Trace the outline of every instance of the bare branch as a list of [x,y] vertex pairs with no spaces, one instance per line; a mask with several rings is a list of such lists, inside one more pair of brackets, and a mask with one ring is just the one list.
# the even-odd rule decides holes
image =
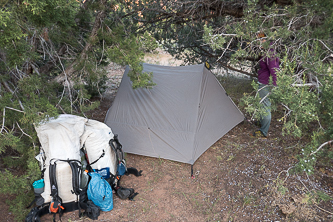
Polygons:
[[0,132],[1,134],[3,130],[5,125],[5,107],[3,110],[3,120],[1,130]]
[[329,140],[331,141],[328,141],[320,145],[317,149],[317,150],[311,153],[310,156],[315,154],[316,153],[325,146],[332,143],[333,141],[333,140]]
[[[2,82],[6,89],[14,95],[15,95],[15,93],[10,87],[6,81],[4,81]],[[17,98],[20,106],[23,111],[24,109],[24,107],[21,101]]]
[[17,125],[23,134],[27,136],[31,139],[33,139],[31,136],[24,132],[18,123],[17,121],[16,123]]

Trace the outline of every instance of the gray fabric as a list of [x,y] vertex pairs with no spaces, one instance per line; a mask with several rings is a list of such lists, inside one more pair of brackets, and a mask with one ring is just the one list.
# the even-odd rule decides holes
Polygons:
[[211,72],[205,68],[204,64],[198,65],[174,67],[144,64],[143,72],[153,72],[153,80],[157,85],[150,89],[144,89],[142,88],[133,90],[131,82],[127,75],[129,68],[126,69],[115,99],[105,118],[105,123],[111,128],[114,133],[119,135],[119,139],[123,147],[124,152],[147,156],[162,158],[192,164],[213,144],[220,138],[235,126],[244,120],[244,116],[226,94],[225,91]]

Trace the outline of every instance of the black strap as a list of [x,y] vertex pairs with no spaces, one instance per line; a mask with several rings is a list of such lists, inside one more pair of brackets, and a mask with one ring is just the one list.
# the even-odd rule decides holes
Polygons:
[[[62,210],[62,213],[65,213],[74,211],[79,209],[79,207],[82,209],[86,210],[87,206],[86,203],[76,202],[68,202],[70,203],[65,203],[61,205],[64,207],[64,210]],[[36,207],[31,210],[32,211],[30,212],[35,211],[34,216],[36,219],[38,215],[39,218],[49,213],[49,202],[48,204],[44,204],[44,205],[40,207]],[[31,220],[34,222],[39,220],[32,218],[35,220]],[[30,220],[29,222],[31,222]]]
[[[81,191],[80,186],[80,177],[82,172],[82,168],[81,163],[80,161],[74,159],[70,160],[63,160],[59,159],[55,160],[53,158],[50,162],[49,175],[50,179],[51,191],[51,196],[54,198],[59,198],[62,203],[61,199],[58,195],[58,188],[56,178],[56,162],[59,161],[66,162],[70,165],[72,172],[72,189],[73,187],[72,193],[74,193],[77,195],[79,195]],[[52,161],[54,161],[53,165]]]
[[36,198],[34,198],[34,200],[26,207],[27,209],[31,207],[36,201]]
[[[78,201],[78,196],[82,193],[87,191],[80,188],[80,178],[82,170],[81,162],[77,160],[64,160],[56,159],[58,160],[50,159],[49,173],[52,199],[58,201],[64,209],[59,208],[59,218],[61,222],[61,217],[64,213],[79,210],[79,214],[81,217],[81,209],[86,209],[87,207],[86,203],[87,199],[83,198]],[[77,199],[75,202],[63,203],[61,199],[58,194],[58,189],[56,177],[56,161],[61,161],[66,162],[70,165],[72,172],[72,182],[73,188],[72,193],[75,193],[77,195]],[[31,221],[35,222],[39,221],[39,217],[49,213],[49,209],[51,203],[43,204],[42,206],[33,208],[29,214],[30,218],[29,218],[29,222]],[[27,207],[30,207],[35,201],[34,201]],[[53,219],[55,222],[55,213]]]
[[100,157],[88,165],[93,165],[95,163],[100,159],[103,157],[104,157],[105,153],[104,149],[103,148],[103,152]]
[[26,222],[40,222],[40,217],[48,213],[48,205],[44,205],[43,207],[36,207],[32,208],[28,215],[26,216],[25,221]]
[[81,191],[80,186],[80,177],[82,172],[82,168],[78,161],[70,161],[68,162],[72,170],[72,184],[73,188],[72,193],[76,193],[74,194],[79,195]]
[[118,163],[124,159],[123,154],[122,146],[118,139],[118,135],[116,134],[115,133],[113,140],[112,138],[109,142],[109,144],[112,148],[116,154],[117,159]]
[[[52,198],[57,199],[58,195],[58,189],[56,177],[56,162],[52,163],[54,164],[50,164],[49,169],[49,177],[50,181],[51,193]],[[52,161],[51,159],[50,163]]]
[[44,173],[46,169],[45,167],[41,172],[41,176],[42,180],[44,177]]
[[142,170],[138,171],[136,168],[130,167],[131,168],[127,168],[126,175],[132,174],[136,176],[136,177],[141,176],[142,176]]
[[[58,208],[57,212],[59,215],[60,222],[61,221],[61,217],[65,211],[72,211],[71,208],[73,208],[71,203],[70,205],[67,204],[63,204],[61,199],[58,194],[58,189],[56,177],[56,162],[59,161],[67,162],[70,166],[72,171],[72,189],[73,187],[72,193],[75,193],[77,196],[77,202],[75,205],[75,210],[80,208],[78,201],[78,195],[79,195],[81,191],[80,186],[80,178],[82,170],[81,162],[77,160],[64,160],[56,159],[58,160],[51,159],[50,162],[49,172],[51,191],[52,200],[49,206],[49,210],[51,207],[56,207]],[[66,209],[66,205],[68,205],[70,209]],[[53,220],[55,221],[55,216],[54,214]],[[53,205],[54,203],[58,204],[54,206]]]
[[135,193],[132,194],[128,199],[132,201],[134,201],[134,197],[140,193],[135,192]]

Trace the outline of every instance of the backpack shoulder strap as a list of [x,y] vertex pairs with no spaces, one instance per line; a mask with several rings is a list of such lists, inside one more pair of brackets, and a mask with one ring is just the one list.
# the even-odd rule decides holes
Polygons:
[[74,194],[79,195],[81,191],[80,186],[80,177],[82,172],[82,168],[81,163],[77,160],[68,160],[68,164],[70,165],[72,172],[72,186],[73,188],[72,193],[76,193]]
[[109,144],[116,154],[117,159],[118,163],[122,161],[124,158],[123,149],[122,151],[122,146],[119,141],[118,139],[118,135],[116,134],[115,134],[113,139],[110,139]]

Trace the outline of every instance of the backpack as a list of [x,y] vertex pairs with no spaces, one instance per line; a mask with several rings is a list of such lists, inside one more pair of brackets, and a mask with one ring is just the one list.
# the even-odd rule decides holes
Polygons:
[[[105,124],[95,120],[88,120],[85,126],[85,131],[81,138],[81,146],[83,147],[83,151],[86,156],[87,162],[87,168],[89,172],[97,172],[110,184],[112,189],[116,191],[119,189],[120,185],[119,186],[120,180],[123,175],[127,175],[131,173],[137,176],[141,176],[141,170],[140,172],[133,168],[131,168],[131,171],[128,171],[121,143],[119,142],[118,135],[113,133],[109,126]],[[133,197],[134,189],[127,198],[132,200],[137,193]],[[121,195],[122,199],[125,195]],[[117,192],[115,193],[119,196]]]
[[26,221],[38,221],[38,217],[48,213],[54,214],[54,221],[57,214],[60,219],[63,213],[78,210],[81,216],[81,209],[84,209],[83,199],[85,189],[80,187],[81,183],[82,169],[80,150],[80,139],[84,131],[87,119],[82,117],[64,114],[66,115],[61,115],[57,118],[50,118],[47,122],[42,122],[35,126],[38,138],[41,145],[40,153],[36,158],[40,163],[42,175],[41,178],[44,179],[44,187],[42,192],[35,193],[35,198],[36,208],[32,209],[26,219]]
[[90,182],[90,177],[86,173],[93,172],[100,172],[111,187],[121,199],[128,199],[133,200],[136,194],[133,189],[120,187],[119,184],[120,178],[124,175],[133,174],[136,176],[141,176],[141,170],[140,172],[134,168],[127,168],[121,144],[119,142],[117,135],[113,135],[111,129],[103,123],[77,116],[66,114],[62,114],[56,119],[52,118],[48,121],[40,124],[36,127],[37,135],[41,144],[40,154],[35,157],[40,163],[42,175],[45,184],[42,192],[35,193],[35,200],[27,207],[30,208],[34,202],[36,205],[26,217],[26,221],[32,222],[39,221],[38,218],[45,214],[50,213],[54,214],[54,219],[58,213],[60,219],[63,213],[78,210],[80,217],[82,216],[81,209],[85,210],[84,214],[90,218],[94,218],[98,217],[100,208],[95,203],[88,200],[87,190]]
[[[87,204],[88,199],[87,196],[87,187],[80,186],[81,180],[82,169],[81,162],[77,160],[61,160],[59,159],[55,160],[53,159],[50,161],[48,177],[49,175],[49,183],[51,191],[51,202],[39,204],[36,202],[37,207],[34,207],[27,216],[25,220],[27,222],[40,222],[40,217],[48,213],[54,214],[53,221],[55,221],[56,215],[59,214],[60,221],[63,213],[72,211],[79,210],[79,216],[88,215],[86,216],[95,218],[96,214],[98,216],[96,213],[96,207],[99,211],[98,207],[91,204]],[[72,186],[69,191],[76,196],[76,200],[69,202],[64,202],[59,193],[58,184],[57,180],[59,173],[57,169],[59,165],[63,165],[68,164],[71,169],[72,182]],[[36,196],[35,200],[41,198],[39,193],[39,195],[34,195]],[[81,213],[81,209],[85,209],[85,214]],[[32,205],[33,201],[28,208]],[[92,215],[91,212],[95,212]]]

